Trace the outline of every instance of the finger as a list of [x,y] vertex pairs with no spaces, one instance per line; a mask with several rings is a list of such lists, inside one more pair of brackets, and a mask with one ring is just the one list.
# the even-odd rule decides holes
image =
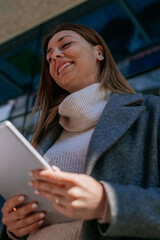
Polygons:
[[59,209],[59,207],[64,207],[62,208],[70,209],[72,205],[71,204],[74,199],[72,198],[68,198],[68,199],[65,197],[61,195],[55,195],[54,198],[54,202],[56,209]]
[[74,199],[85,199],[86,197],[86,191],[82,188],[78,186],[74,186],[72,187],[67,190],[67,194]]
[[25,205],[21,207],[17,208],[16,212],[12,212],[12,215],[14,219],[12,220],[17,220],[22,218],[30,213],[34,211],[38,208],[38,203],[36,202],[31,202],[29,203],[28,203]]
[[28,226],[35,223],[36,222],[41,220],[44,219],[46,214],[43,212],[40,212],[36,213],[28,215],[27,216],[23,218],[18,220],[18,221],[15,222],[14,226],[15,230],[21,228]]
[[22,237],[29,234],[30,233],[36,230],[42,225],[44,221],[43,220],[39,220],[41,221],[38,221],[28,226],[27,226],[17,229],[16,230],[11,227],[10,227],[7,229],[18,237]]
[[58,166],[52,165],[53,172],[54,171],[61,171],[60,168],[56,167]]
[[9,199],[5,202],[3,207],[1,211],[2,211],[3,214],[12,212],[14,207],[16,207],[20,204],[24,202],[25,198],[25,196],[23,195],[17,195],[19,196],[15,196]]
[[[72,207],[72,203],[74,200],[67,202],[69,201],[64,201],[66,200],[60,197],[58,202],[59,203],[55,205],[56,210],[61,213],[69,217],[79,219],[77,218],[81,219],[82,218],[81,215],[81,208],[78,206],[74,207],[74,204]],[[85,211],[86,213],[86,208]],[[84,214],[83,217],[84,219]]]
[[67,185],[59,185],[48,182],[46,181],[37,180],[29,182],[29,185],[33,187],[34,189],[35,187],[38,191],[42,191],[49,192],[52,194],[59,195],[67,195],[67,190],[72,187],[72,185],[67,183],[65,184]]
[[68,189],[72,188],[72,186],[70,186],[70,185],[66,187],[67,186],[59,186],[54,184],[54,185],[52,184],[49,188],[46,182],[46,185],[44,181],[44,183],[42,183],[43,187],[40,187],[36,185],[37,183],[37,181],[34,181],[35,186],[36,188],[35,193],[40,195],[44,197],[47,197],[49,200],[54,201],[53,199],[55,199],[55,196],[61,196],[61,198],[65,199],[65,201],[69,202],[73,200],[73,196],[72,198],[71,194],[68,194]]
[[78,182],[79,181],[79,177],[81,174],[70,173],[61,171],[56,171],[44,170],[38,171],[40,170],[34,170],[29,174],[33,177],[40,180],[44,180],[50,182],[60,184],[64,184],[64,186],[66,182],[74,184]]
[[55,208],[57,207],[57,201],[56,200],[58,196],[59,200],[58,202],[60,203],[58,205],[65,206],[71,201],[72,201],[71,197],[70,199],[66,199],[65,196],[61,195],[57,195],[59,196],[52,194],[48,193],[50,192],[46,192],[42,191],[44,192],[37,191],[37,194],[45,198],[46,198],[52,202]]
[[3,224],[8,226],[10,224],[17,221],[17,220],[21,219],[28,214],[34,211],[38,206],[39,205],[35,202],[31,202],[23,206],[16,209],[16,211],[13,211],[8,214],[4,215],[2,220]]

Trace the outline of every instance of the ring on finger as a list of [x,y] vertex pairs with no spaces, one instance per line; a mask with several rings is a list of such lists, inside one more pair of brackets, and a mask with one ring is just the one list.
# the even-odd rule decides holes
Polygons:
[[58,205],[60,205],[60,198],[57,196],[55,200],[55,203]]

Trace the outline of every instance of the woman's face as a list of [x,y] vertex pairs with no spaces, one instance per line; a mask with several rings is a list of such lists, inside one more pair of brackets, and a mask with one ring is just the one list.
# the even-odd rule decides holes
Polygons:
[[75,32],[70,30],[65,30],[57,33],[49,40],[47,51],[46,58],[49,64],[49,70],[50,74],[56,83],[62,88],[71,93],[77,91],[94,83],[98,82],[98,77],[97,79],[98,73],[99,60],[99,55],[102,54],[102,47],[99,45],[93,46],[86,41],[82,36]]

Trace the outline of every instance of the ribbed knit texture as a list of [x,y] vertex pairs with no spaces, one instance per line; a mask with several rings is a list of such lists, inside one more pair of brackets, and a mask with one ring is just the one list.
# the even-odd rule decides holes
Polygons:
[[99,83],[95,83],[85,88],[70,95],[66,98],[62,102],[59,107],[60,123],[64,129],[59,137],[53,146],[48,150],[44,156],[46,160],[50,165],[54,165],[60,168],[61,170],[70,172],[83,173],[84,171],[85,161],[88,148],[91,136],[98,121],[107,102],[109,90],[107,94],[103,89],[99,90]]
[[[71,94],[63,100],[59,107],[60,121],[61,126],[62,125],[63,129],[62,133],[52,147],[45,153],[44,158],[52,165],[58,166],[61,170],[71,172],[84,173],[84,168],[86,156],[91,136],[97,123],[108,100],[109,94],[111,93],[99,88],[99,83],[95,83],[81,90]],[[63,223],[63,216],[61,220],[62,223],[56,224],[43,228],[39,230],[34,233],[30,234],[28,240],[70,240],[78,240],[82,225],[83,221],[75,221],[71,222]],[[54,218],[54,212],[53,215]]]
[[28,240],[79,240],[81,230],[83,221],[79,220],[77,221],[66,223],[56,224],[40,229],[39,230],[32,233],[30,235],[27,239]]
[[64,100],[60,105],[59,108],[60,119],[60,123],[64,128],[66,130],[72,132],[79,132],[85,131],[90,128],[95,126],[97,123],[107,102],[108,96],[110,94],[108,90],[107,94],[104,89],[99,89],[100,84],[99,83],[95,83],[85,88],[74,93],[73,93],[66,98]]

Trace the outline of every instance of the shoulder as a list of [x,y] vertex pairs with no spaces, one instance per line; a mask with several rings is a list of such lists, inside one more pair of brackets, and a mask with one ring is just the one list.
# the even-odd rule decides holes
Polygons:
[[152,108],[150,109],[157,110],[159,113],[160,111],[160,96],[150,95],[144,95],[144,103],[143,104],[148,108]]
[[151,102],[152,104],[152,102],[156,104],[160,104],[160,96],[150,95],[142,95],[144,96],[144,100],[148,102]]
[[158,126],[159,130],[157,131],[160,131],[160,98],[159,96],[149,95],[144,95],[144,100],[143,105],[144,105],[146,109],[145,113],[147,114],[149,121],[150,119],[150,123],[151,123],[155,126],[157,126],[158,123],[159,128]]

